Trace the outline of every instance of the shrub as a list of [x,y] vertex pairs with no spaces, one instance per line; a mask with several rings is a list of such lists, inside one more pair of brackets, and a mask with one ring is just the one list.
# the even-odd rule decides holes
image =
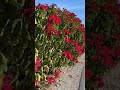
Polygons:
[[110,72],[110,70],[116,66],[119,62],[120,56],[120,45],[119,41],[120,33],[119,29],[120,27],[120,23],[119,19],[120,19],[119,15],[120,11],[120,5],[118,4],[116,4],[116,0],[114,0],[114,2],[106,0],[100,0],[102,1],[88,2],[87,1],[86,8],[86,26],[87,30],[86,35],[86,70],[85,77],[86,75],[86,80],[85,85],[86,83],[86,89],[95,89],[101,87],[103,87],[105,83],[102,79],[105,74]]
[[[31,17],[34,15],[30,14],[28,15],[27,9],[25,8],[32,7],[31,1],[29,0],[29,3],[25,0],[25,2],[20,0],[1,0],[0,3],[0,90],[14,90],[12,89],[19,90],[32,89],[34,85],[34,54],[35,56],[34,48],[35,44],[34,37],[34,29],[32,26],[31,21],[32,23]],[[1,87],[2,84],[2,89]],[[1,78],[2,76],[2,80]]]
[[84,44],[85,36],[84,38],[85,33],[85,29],[83,23],[82,25],[81,21],[75,14],[68,11],[66,9],[62,10],[61,10],[55,5],[47,6],[49,5],[43,5],[39,4],[39,5],[35,7],[35,59],[36,65],[35,63],[36,79],[36,87],[41,86],[39,87],[44,87],[50,84],[55,83],[57,78],[59,78],[60,71],[61,73],[60,67],[67,66],[67,65],[72,66],[76,63],[78,63],[78,61],[77,59],[79,55],[83,54],[85,49],[84,46],[85,42]]

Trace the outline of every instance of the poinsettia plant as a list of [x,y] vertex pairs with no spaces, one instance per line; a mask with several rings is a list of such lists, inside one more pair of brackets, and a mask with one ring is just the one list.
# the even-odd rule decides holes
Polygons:
[[62,72],[60,68],[67,65],[72,66],[76,63],[78,63],[78,59],[77,59],[79,55],[83,54],[85,50],[85,45],[84,47],[85,41],[85,30],[84,26],[79,18],[73,13],[72,13],[65,9],[61,10],[54,4],[50,6],[46,5],[39,4],[39,5],[35,7],[35,73],[36,78],[35,83],[36,87],[44,87],[49,85],[55,83],[57,78],[59,78],[60,71],[61,72]]
[[119,62],[120,56],[120,19],[119,14],[120,16],[120,5],[119,3],[118,5],[116,0],[109,1],[105,0],[95,0],[97,1],[92,2],[94,1],[89,2],[89,0],[86,4],[86,26],[87,30],[86,35],[86,68],[85,72],[86,80],[85,85],[86,83],[86,89],[97,89],[105,86],[105,83],[103,78],[106,74],[110,73],[110,70],[114,68]]
[[[1,0],[0,3],[0,90],[23,90],[28,89],[30,90],[30,87],[32,89],[34,86],[34,46],[34,29],[32,22],[32,16],[34,19],[33,13],[28,13],[32,11],[28,8],[32,7],[34,8],[32,2],[34,0]],[[33,12],[35,10],[33,9],[32,9]]]

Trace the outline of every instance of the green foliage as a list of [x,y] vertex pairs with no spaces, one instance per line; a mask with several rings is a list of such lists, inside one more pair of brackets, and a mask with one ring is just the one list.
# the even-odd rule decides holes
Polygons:
[[[10,84],[11,86],[12,84],[15,88],[15,90],[23,90],[28,89],[33,87],[34,79],[34,43],[33,38],[34,40],[34,33],[33,35],[34,29],[31,27],[32,25],[30,20],[32,15],[28,15],[26,16],[23,11],[24,11],[23,5],[24,6],[26,5],[25,0],[17,0],[19,1],[13,0],[8,0],[4,1],[0,1],[0,59],[0,67],[5,68],[0,71],[1,75],[4,74],[11,74],[13,75],[13,79]],[[0,83],[2,82],[2,78],[0,81],[1,81]]]
[[[80,49],[84,47],[84,37],[85,29],[83,25],[82,23],[81,25],[81,20],[73,13],[70,12],[66,10],[60,10],[55,6],[53,5],[49,6],[45,5],[41,5],[39,4],[35,9],[35,25],[36,23],[35,32],[35,47],[36,51],[35,56],[36,56],[35,61],[37,62],[36,65],[37,68],[38,59],[39,57],[39,63],[41,63],[39,67],[38,65],[38,71],[36,71],[36,77],[37,79],[39,74],[41,78],[40,80],[36,79],[36,81],[38,80],[40,84],[40,88],[41,86],[42,88],[48,85],[49,85],[46,78],[49,76],[51,76],[55,77],[54,74],[55,69],[60,68],[66,66],[73,66],[75,63],[75,59],[77,59],[80,54],[74,49],[77,48],[73,45],[72,41],[78,41],[78,46],[80,46],[79,50],[81,50],[81,52],[85,52]],[[71,57],[72,55],[74,56],[73,60],[71,60],[67,57],[63,55],[63,52],[66,50],[70,52],[71,52]],[[68,35],[63,32],[65,29],[70,31],[71,33]],[[65,41],[65,37],[70,38],[70,43],[68,43]],[[48,34],[46,31],[46,30],[48,30]],[[50,33],[49,32],[51,32],[51,35],[49,36]],[[58,34],[54,33],[57,32]],[[51,20],[50,22],[48,21]],[[53,18],[52,16],[53,14]],[[76,27],[76,31],[75,29]],[[38,84],[37,86],[39,86]],[[57,20],[54,20],[55,19]],[[56,23],[58,24],[55,24]]]

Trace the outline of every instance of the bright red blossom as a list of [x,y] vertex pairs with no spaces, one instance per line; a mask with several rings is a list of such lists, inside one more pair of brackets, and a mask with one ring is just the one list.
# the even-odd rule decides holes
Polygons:
[[74,56],[68,51],[63,51],[63,55],[65,55],[69,60],[73,60]]
[[65,43],[69,43],[70,45],[71,41],[69,37],[65,37]]
[[54,22],[55,26],[57,24],[59,24],[61,23],[61,21],[60,17],[55,14],[52,14],[48,19],[48,23]]
[[78,30],[78,28],[72,27],[73,30],[76,31]]
[[81,23],[81,20],[79,18],[75,18],[74,21],[75,22]]
[[85,31],[85,29],[84,24],[81,24],[80,31],[84,33]]
[[57,73],[61,73],[61,71],[58,67],[55,71]]
[[49,8],[49,6],[40,4],[37,6],[39,9],[42,9],[47,11]]
[[51,84],[55,83],[55,79],[53,77],[49,76],[46,78],[46,79],[49,84]]
[[60,69],[56,69],[54,73],[55,77],[55,78],[59,78],[61,76],[59,76],[61,72],[61,70]]
[[78,41],[77,40],[73,40],[72,43],[74,46],[78,46]]
[[75,41],[72,41],[72,43],[74,46],[77,53],[82,54],[83,54],[84,50],[84,47],[80,46],[77,40],[73,40]]
[[38,72],[38,69],[41,65],[40,58],[38,57],[36,58],[35,67],[35,72]]
[[76,52],[80,54],[83,54],[84,50],[83,52],[84,48],[84,47],[77,45],[76,47],[75,45]]
[[55,35],[58,36],[60,35],[60,32],[59,31],[55,31]]
[[65,29],[61,31],[63,32],[63,33],[67,35],[72,33],[67,29]]
[[38,56],[36,59],[36,64],[37,66],[41,66],[40,58]]
[[55,33],[56,31],[48,22],[47,29],[45,29],[49,32]]

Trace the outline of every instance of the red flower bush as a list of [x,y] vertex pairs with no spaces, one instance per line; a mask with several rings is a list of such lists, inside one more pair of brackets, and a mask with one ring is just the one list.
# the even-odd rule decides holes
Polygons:
[[118,28],[120,28],[119,23],[119,19],[120,9],[119,4],[117,4],[116,0],[112,1],[114,0],[110,1],[102,0],[103,1],[99,1],[91,2],[87,1],[86,6],[86,26],[87,30],[86,35],[86,69],[85,67],[86,71],[85,76],[86,76],[86,80],[85,85],[86,83],[86,89],[95,89],[99,88],[104,87],[105,83],[103,79],[102,79],[106,73],[110,73],[107,71],[109,71],[113,68],[119,63],[119,59],[120,53],[119,54],[120,43],[119,34],[120,32]]
[[[0,51],[0,90],[17,90],[21,89],[21,90],[33,88],[34,78],[34,57],[35,53],[34,51],[35,41],[34,37],[35,23],[35,19],[34,15],[35,7],[33,4],[34,1],[32,0],[17,1],[13,1],[11,2],[10,0],[4,1],[5,0],[1,1],[0,2],[1,5],[0,10],[0,30],[1,28],[0,35],[0,46],[1,44]],[[41,63],[37,63],[38,66],[37,66],[39,70],[40,64]]]
[[[84,37],[85,29],[83,24],[81,24],[81,20],[78,18],[77,18],[75,14],[68,11],[66,9],[62,10],[58,9],[56,5],[46,6],[48,5],[43,5],[39,4],[35,9],[35,27],[35,42],[36,44],[35,49],[36,51],[35,58],[36,66],[35,64],[36,78],[36,85],[42,87],[50,84],[54,84],[59,77],[60,79],[60,73],[62,72],[59,68],[68,65],[73,65],[76,63],[78,63],[78,59],[77,59],[79,55],[83,54],[84,50],[85,50],[84,45],[84,40],[82,40],[86,37]],[[38,83],[39,81],[39,85],[37,85]]]

